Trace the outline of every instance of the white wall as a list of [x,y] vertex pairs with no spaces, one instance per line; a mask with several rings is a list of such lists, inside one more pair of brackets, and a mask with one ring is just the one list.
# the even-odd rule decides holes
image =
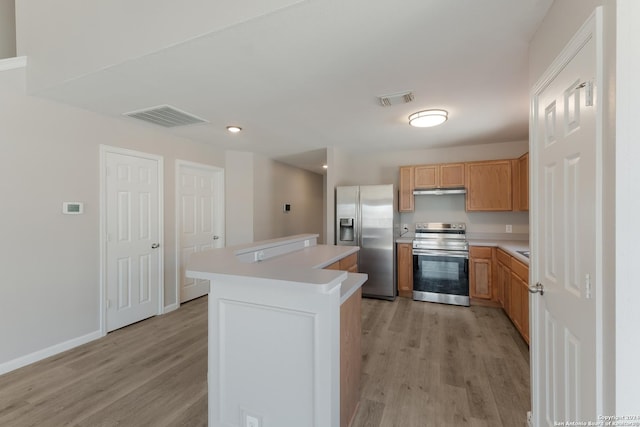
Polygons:
[[0,0],[0,59],[12,57],[16,57],[16,39],[15,16],[15,0]]
[[[97,332],[99,326],[99,144],[117,146],[164,156],[164,254],[165,306],[175,302],[175,158],[225,167],[224,153],[206,145],[179,138],[122,120],[104,117],[93,113],[25,95],[25,71],[21,68],[0,73],[0,116],[2,120],[0,131],[0,236],[0,370],[10,361]],[[84,201],[85,215],[61,215],[62,201]]]
[[[609,415],[617,413],[616,401],[619,397],[620,387],[615,384],[622,379],[628,380],[626,391],[630,393],[629,398],[633,399],[636,393],[631,391],[640,380],[640,375],[633,375],[631,371],[627,371],[622,375],[616,375],[616,354],[621,341],[615,342],[616,318],[621,306],[616,307],[615,300],[621,284],[620,280],[616,280],[614,269],[621,263],[616,257],[620,252],[615,236],[616,212],[621,201],[616,199],[620,193],[619,184],[616,184],[616,158],[620,156],[616,151],[616,93],[616,3],[629,0],[556,0],[531,41],[529,56],[529,79],[532,87],[572,37],[598,6],[603,6],[604,20],[604,53],[605,65],[603,90],[606,97],[602,100],[605,119],[603,125],[604,140],[603,153],[604,162],[603,179],[603,203],[605,207],[603,214],[603,221],[605,226],[603,238],[603,292],[601,296],[603,302],[604,334],[604,341],[601,345],[604,361],[603,384],[603,407],[597,411]],[[628,356],[630,362],[640,350],[637,338],[626,335],[624,339],[635,351]],[[623,305],[636,300],[629,295],[622,298]],[[637,246],[637,234],[629,233],[635,241],[634,250]],[[634,44],[638,38],[637,30],[633,39]],[[640,324],[636,312],[635,325]],[[636,406],[634,414],[640,413],[640,409]],[[629,228],[624,226],[626,236]],[[637,76],[639,70],[632,70]]]
[[225,174],[225,214],[226,228],[225,245],[230,246],[253,242],[254,238],[253,220],[254,212],[254,154],[248,152],[226,151],[225,156],[226,167]]
[[[254,213],[253,218],[254,240],[258,241],[297,234],[310,233],[316,233],[320,235],[319,243],[323,238],[323,176],[260,156],[254,155]],[[286,202],[292,206],[290,212],[283,212],[283,206]]]
[[[415,150],[394,150],[386,152],[363,152],[341,153],[341,161],[336,164],[341,168],[337,185],[380,184],[398,184],[399,167],[405,165],[423,164],[516,158],[528,151],[528,141],[486,144],[462,147],[456,147]],[[464,195],[452,196],[419,196],[415,198],[415,211],[411,213],[400,213],[401,224],[407,224],[412,232],[415,222],[443,222],[447,221],[466,222],[469,232],[477,235],[486,234],[499,235],[504,233],[506,224],[513,224],[513,233],[504,238],[527,238],[529,229],[528,224],[528,212],[471,213],[465,212]]]
[[68,0],[63,3],[53,1],[21,0],[16,4],[18,52],[39,65],[28,70],[30,93],[75,77],[102,69],[185,41],[209,33],[213,33],[299,2],[299,0],[263,0],[259,2],[239,2],[231,0],[219,0],[214,2],[205,0],[120,0],[100,1]]
[[637,164],[640,157],[640,132],[637,124],[640,107],[640,48],[638,42],[640,38],[640,3],[636,0],[617,0],[617,30],[616,123],[617,127],[616,140],[616,212],[615,223],[619,224],[616,230],[616,264],[615,309],[616,353],[615,357],[616,375],[616,405],[615,410],[617,414],[640,415],[640,402],[637,391],[640,380],[640,365],[637,358],[640,353],[640,335],[637,330],[640,323],[640,311],[638,307],[640,296],[637,262],[638,246],[640,239],[640,225],[637,219],[637,214],[640,210],[640,200],[638,196],[638,182],[640,182],[640,169]]

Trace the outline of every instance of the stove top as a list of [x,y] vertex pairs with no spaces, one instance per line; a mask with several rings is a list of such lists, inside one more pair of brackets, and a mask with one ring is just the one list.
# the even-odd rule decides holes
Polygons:
[[415,237],[413,241],[413,249],[420,249],[459,250],[465,251],[468,250],[468,243],[466,240],[466,223],[415,223]]

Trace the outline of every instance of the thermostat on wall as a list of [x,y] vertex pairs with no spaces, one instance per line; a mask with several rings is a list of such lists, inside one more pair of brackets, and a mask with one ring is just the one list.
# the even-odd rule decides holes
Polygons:
[[63,214],[71,214],[75,215],[79,214],[83,214],[84,210],[84,203],[82,202],[63,202]]

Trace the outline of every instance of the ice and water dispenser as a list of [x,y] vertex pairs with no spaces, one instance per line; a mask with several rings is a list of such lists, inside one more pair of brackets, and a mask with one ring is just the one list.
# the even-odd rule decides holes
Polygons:
[[340,230],[340,241],[354,241],[354,218],[340,218],[340,224],[339,222]]

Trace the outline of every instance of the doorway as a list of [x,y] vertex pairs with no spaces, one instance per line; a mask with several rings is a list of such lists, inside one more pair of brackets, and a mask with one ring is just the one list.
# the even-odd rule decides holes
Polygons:
[[200,279],[187,278],[185,274],[188,258],[193,253],[215,248],[221,248],[225,246],[224,197],[224,169],[202,164],[176,160],[176,251],[177,279],[176,277],[178,299],[180,303],[203,296],[209,292],[209,281]]
[[100,233],[101,249],[101,306],[103,315],[101,330],[103,334],[161,313],[163,302],[163,263],[162,232],[163,218],[162,201],[163,187],[162,183],[163,157],[116,147],[100,146],[101,182]]

